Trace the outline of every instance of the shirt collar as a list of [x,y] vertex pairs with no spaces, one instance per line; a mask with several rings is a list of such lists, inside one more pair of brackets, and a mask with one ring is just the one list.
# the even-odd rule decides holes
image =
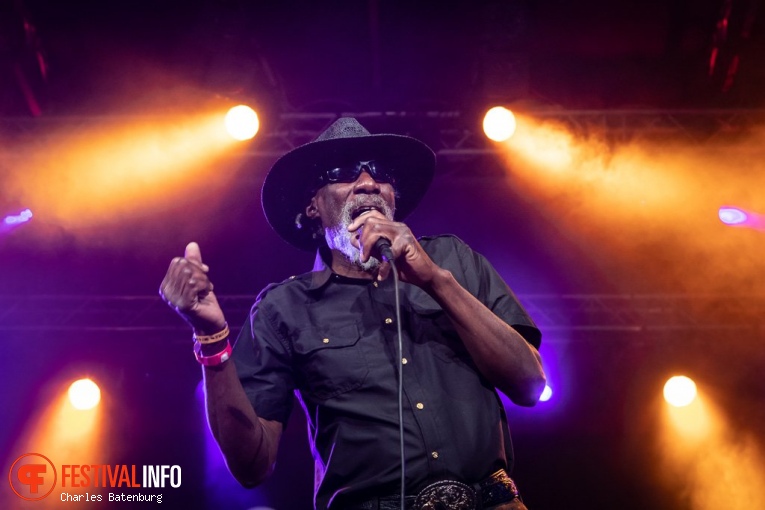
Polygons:
[[328,248],[321,245],[317,251],[311,275],[311,282],[308,290],[311,291],[322,288],[330,279],[333,273],[327,260],[331,260],[329,252]]
[[372,279],[356,279],[348,277],[344,277],[335,273],[331,268],[332,253],[326,245],[322,244],[317,250],[311,275],[311,281],[307,291],[314,291],[322,288],[332,279],[333,275],[338,279],[343,279],[344,281],[360,283],[371,283]]

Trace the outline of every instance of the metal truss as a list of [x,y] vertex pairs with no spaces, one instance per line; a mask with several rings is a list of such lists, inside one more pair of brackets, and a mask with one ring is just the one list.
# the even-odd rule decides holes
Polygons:
[[[359,119],[374,132],[392,132],[412,135],[429,143],[441,158],[447,158],[496,154],[496,149],[480,131],[483,112],[445,111],[375,111],[365,112],[284,113],[264,123],[262,131],[251,143],[250,148],[243,152],[244,156],[273,158],[313,139],[334,120],[341,116],[353,116]],[[527,109],[521,113],[531,118],[564,126],[574,135],[587,136],[600,136],[607,142],[622,143],[635,139],[676,140],[694,143],[709,149],[711,140],[730,138],[745,134],[755,127],[765,124],[765,110],[756,109],[646,110],[577,110]],[[47,133],[57,132],[59,128],[71,131],[91,125],[107,126],[136,119],[130,117],[108,116],[69,116],[36,118],[0,117],[0,133],[8,139],[22,139],[45,146]],[[13,152],[0,153],[0,160],[12,158]]]
[[[708,149],[712,140],[729,139],[747,133],[754,128],[765,124],[765,110],[714,109],[706,110],[552,110],[526,110],[522,115],[544,122],[564,127],[572,134],[578,136],[598,136],[608,143],[624,143],[635,140],[685,141]],[[250,156],[273,158],[313,139],[333,121],[342,116],[354,116],[366,125],[378,126],[373,132],[393,132],[413,136],[426,141],[437,153],[440,158],[454,158],[496,154],[497,147],[487,140],[481,129],[481,111],[470,114],[459,111],[430,111],[422,112],[389,111],[385,112],[303,113],[287,113],[281,115],[278,122],[253,145]]]
[[586,331],[609,330],[634,331],[716,329],[762,329],[765,325],[765,296],[678,295],[652,294],[593,294],[589,295],[528,295],[519,297],[529,313],[543,330],[582,330]]
[[[631,294],[546,295],[520,295],[519,299],[543,331],[629,331],[741,329],[765,331],[765,296],[667,295]],[[0,332],[53,331],[105,331],[150,332],[186,331],[188,327],[157,296],[1,296],[0,301]],[[242,324],[255,300],[255,295],[218,296],[218,298],[232,325]]]

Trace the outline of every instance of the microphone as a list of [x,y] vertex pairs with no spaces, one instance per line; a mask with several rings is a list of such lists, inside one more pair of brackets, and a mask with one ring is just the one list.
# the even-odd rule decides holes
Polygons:
[[374,247],[374,251],[378,252],[381,256],[384,261],[390,262],[394,258],[391,247],[391,242],[387,238],[381,237],[375,242]]

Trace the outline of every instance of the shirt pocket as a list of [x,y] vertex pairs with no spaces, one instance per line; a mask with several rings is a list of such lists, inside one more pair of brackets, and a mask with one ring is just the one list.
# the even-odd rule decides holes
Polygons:
[[428,301],[423,300],[412,303],[414,332],[416,337],[415,342],[420,343],[431,351],[435,357],[445,362],[471,363],[470,356],[455,328],[451,320],[443,309],[434,300]]
[[361,387],[365,380],[369,371],[367,361],[359,344],[360,334],[356,324],[328,328],[310,328],[301,332],[294,344],[294,352],[296,356],[300,391],[317,400],[326,400]]

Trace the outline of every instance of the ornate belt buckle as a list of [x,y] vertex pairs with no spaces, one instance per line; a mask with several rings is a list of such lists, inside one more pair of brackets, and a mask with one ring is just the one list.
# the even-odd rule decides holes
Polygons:
[[469,486],[461,482],[445,480],[431,484],[424,488],[416,497],[413,510],[475,510],[477,507],[477,499],[475,491]]

